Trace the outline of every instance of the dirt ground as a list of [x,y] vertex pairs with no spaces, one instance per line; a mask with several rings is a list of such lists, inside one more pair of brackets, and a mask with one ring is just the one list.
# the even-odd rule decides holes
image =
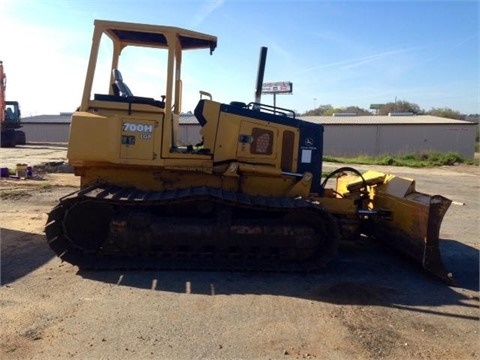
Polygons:
[[[442,255],[447,268],[454,273],[458,286],[450,287],[423,272],[416,266],[383,245],[367,240],[355,246],[341,247],[339,256],[323,273],[306,275],[297,274],[142,271],[82,271],[56,258],[46,243],[43,230],[48,213],[60,197],[78,189],[78,179],[70,174],[37,174],[30,180],[0,180],[1,265],[0,310],[0,359],[302,359],[480,359],[479,315],[479,246],[480,174],[477,166],[454,166],[434,169],[374,168],[417,179],[418,191],[441,194],[454,200],[444,220],[440,234]],[[0,160],[1,167],[21,162],[35,165],[45,161],[65,161],[65,148],[39,145],[2,150]],[[325,164],[326,168],[335,168],[338,164]],[[357,166],[361,170],[369,167]]]

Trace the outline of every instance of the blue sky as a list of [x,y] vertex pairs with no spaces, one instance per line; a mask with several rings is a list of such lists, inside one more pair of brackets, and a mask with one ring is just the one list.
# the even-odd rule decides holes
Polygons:
[[[185,57],[183,75],[184,90],[183,111],[193,110],[202,90],[210,92],[218,102],[253,101],[260,46],[269,47],[264,81],[292,81],[293,95],[277,95],[277,105],[303,112],[323,104],[341,107],[352,105],[368,108],[373,103],[393,102],[395,98],[412,102],[427,110],[433,107],[449,107],[464,113],[480,113],[479,28],[479,1],[327,1],[207,0],[201,1],[115,0],[3,0],[0,15],[0,56],[7,74],[7,99],[20,101],[24,116],[72,111],[79,105],[89,53],[94,19],[100,19],[177,26],[218,36],[218,46],[211,57],[207,51],[197,51]],[[138,68],[124,74],[125,81],[136,95],[160,98],[159,82],[165,81],[158,68],[163,60],[154,58],[155,52],[126,57],[125,65]],[[273,95],[263,95],[262,103],[273,104]]]

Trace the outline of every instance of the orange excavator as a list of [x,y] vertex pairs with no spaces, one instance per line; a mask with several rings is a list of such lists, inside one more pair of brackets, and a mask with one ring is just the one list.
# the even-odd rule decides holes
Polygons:
[[22,131],[17,130],[22,127],[21,122],[21,114],[19,104],[17,101],[6,101],[6,74],[5,74],[2,61],[0,61],[0,112],[1,134],[1,147],[14,147],[18,144],[25,144],[25,133]]

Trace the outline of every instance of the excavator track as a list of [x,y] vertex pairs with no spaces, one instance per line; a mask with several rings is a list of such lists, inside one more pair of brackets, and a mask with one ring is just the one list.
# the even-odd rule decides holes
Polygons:
[[284,198],[247,195],[204,186],[162,191],[142,191],[137,189],[98,184],[75,192],[61,199],[59,204],[50,212],[45,230],[48,243],[52,250],[63,260],[84,269],[109,270],[131,269],[158,270],[212,270],[294,272],[309,272],[321,269],[336,255],[339,239],[339,232],[333,217],[318,204],[304,198]]

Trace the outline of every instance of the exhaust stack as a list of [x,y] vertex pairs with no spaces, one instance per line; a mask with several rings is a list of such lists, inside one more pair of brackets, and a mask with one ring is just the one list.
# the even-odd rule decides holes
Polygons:
[[267,52],[268,48],[266,47],[261,47],[260,54],[258,69],[255,93],[255,103],[260,103],[261,101],[261,97],[263,82],[265,69]]

